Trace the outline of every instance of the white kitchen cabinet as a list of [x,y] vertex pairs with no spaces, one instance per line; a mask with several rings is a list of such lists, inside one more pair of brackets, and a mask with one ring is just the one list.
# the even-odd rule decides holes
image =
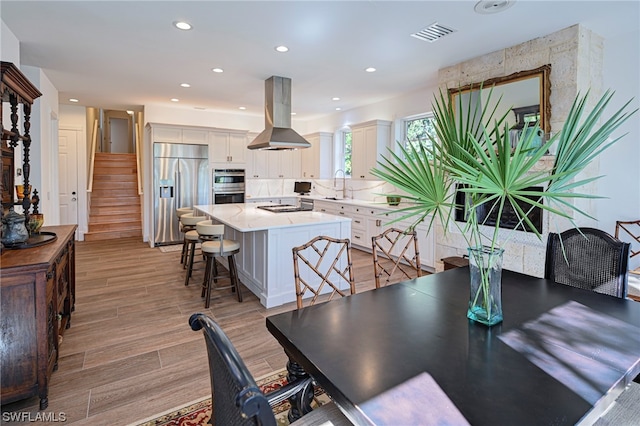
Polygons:
[[182,128],[182,143],[189,144],[208,144],[208,133],[206,130],[192,129]]
[[319,132],[304,136],[307,141],[311,143],[311,147],[300,150],[301,160],[301,177],[309,179],[331,178],[331,161],[333,134],[326,132]]
[[352,171],[351,175],[352,179],[374,179],[375,177],[370,174],[370,170],[377,166],[377,162],[381,155],[386,154],[387,149],[390,145],[391,131],[391,122],[382,120],[375,120],[358,124],[351,126],[352,134]]
[[152,125],[152,136],[153,140],[150,142],[161,142],[178,143],[182,143],[182,129],[174,127],[168,127],[162,126]]
[[[435,231],[428,232],[428,226],[431,219],[430,217],[426,217],[422,222],[415,227],[420,255],[420,261],[422,268],[427,267],[435,269],[435,242],[433,236]],[[395,227],[403,230],[408,228],[413,223],[410,221],[396,222]],[[413,248],[407,251],[407,257],[411,257],[414,253]],[[397,255],[400,253],[393,253]]]
[[209,144],[208,133],[207,129],[203,128],[184,126],[171,125],[165,124],[149,123],[148,125],[152,132],[151,137],[152,138],[151,142],[164,142],[173,143],[196,144],[200,144],[205,145]]
[[245,202],[249,204],[266,203],[280,204],[297,205],[298,203],[298,197],[258,197],[251,199],[246,199]]
[[300,150],[284,150],[280,151],[272,150],[247,150],[247,162],[246,177],[252,179],[300,178]]
[[[350,203],[342,203],[338,201],[325,201],[315,200],[314,210],[351,218],[351,242],[354,247],[372,251],[372,237],[380,234],[390,228],[405,230],[411,226],[413,222],[409,220],[391,223],[399,213],[389,209],[355,205]],[[420,261],[423,269],[435,270],[435,250],[434,231],[428,232],[428,226],[431,219],[427,216],[416,228]],[[405,255],[409,257],[413,256],[413,247],[410,247]],[[399,255],[403,248],[398,247],[392,254]]]
[[335,203],[327,201],[321,201],[315,200],[314,203],[314,211],[330,214],[337,215],[337,206]]
[[298,198],[296,197],[280,197],[276,199],[279,204],[296,205],[298,204]]
[[389,223],[392,219],[391,214],[387,211],[379,209],[370,209],[366,217],[367,240],[369,244],[368,244],[367,248],[371,248],[371,237],[379,235],[389,228],[394,226],[393,224],[389,225]]
[[267,177],[272,178],[300,178],[300,150],[278,150],[276,151],[267,151],[268,170]]
[[213,131],[209,133],[209,138],[211,149],[211,157],[210,161],[216,165],[216,167],[222,166],[227,167],[244,167],[246,164],[247,140],[247,136],[246,132],[241,132]]
[[[271,153],[266,150],[251,150],[247,149],[245,154],[246,156],[246,169],[245,176],[249,179],[266,179],[268,176],[268,155]],[[250,133],[246,136],[249,143],[257,137],[258,133]]]
[[351,232],[352,238],[351,237],[352,244],[357,246],[366,247],[370,246],[370,238],[367,238],[367,218],[363,208],[359,208],[355,207],[357,208],[352,208],[349,214],[352,220]]

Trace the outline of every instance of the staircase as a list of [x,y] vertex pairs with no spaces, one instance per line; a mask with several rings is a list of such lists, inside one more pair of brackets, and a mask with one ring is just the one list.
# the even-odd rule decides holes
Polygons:
[[85,235],[85,240],[89,241],[106,240],[128,237],[142,237],[141,212],[140,197],[137,190],[137,177],[136,154],[129,154],[95,153],[93,184],[89,215],[88,231]]

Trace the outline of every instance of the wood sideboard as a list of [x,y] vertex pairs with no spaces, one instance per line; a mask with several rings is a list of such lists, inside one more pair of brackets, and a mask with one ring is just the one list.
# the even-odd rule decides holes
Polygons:
[[54,242],[37,247],[17,250],[3,250],[0,259],[0,342],[1,400],[3,404],[37,395],[40,399],[40,410],[48,407],[48,385],[52,373],[57,367],[59,348],[65,329],[69,327],[75,300],[75,225],[45,227],[41,230],[55,233],[58,237]]

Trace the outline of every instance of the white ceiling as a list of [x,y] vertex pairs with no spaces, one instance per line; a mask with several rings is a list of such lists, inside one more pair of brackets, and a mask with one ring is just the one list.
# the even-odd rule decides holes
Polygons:
[[[606,38],[637,30],[640,22],[639,1],[546,1],[520,0],[498,15],[481,15],[474,12],[475,1],[175,1],[1,1],[0,17],[20,41],[21,64],[41,67],[60,93],[60,103],[65,104],[72,97],[80,100],[79,104],[109,109],[141,109],[142,105],[156,104],[258,115],[262,115],[264,107],[264,80],[273,75],[292,78],[292,109],[300,120],[334,113],[337,106],[345,110],[393,97],[436,84],[438,69],[580,23]],[[434,43],[421,41],[409,35],[435,22],[454,28],[456,32]],[[191,31],[178,31],[171,23],[184,19],[194,25]],[[286,53],[277,53],[273,48],[283,43],[291,49]],[[212,73],[212,67],[224,68],[224,74]],[[378,70],[367,74],[364,69],[371,66]],[[186,89],[178,85],[185,82],[192,85]],[[170,102],[171,97],[180,99],[179,103]],[[243,113],[237,109],[241,106],[248,108]],[[336,95],[341,101],[331,101]]]

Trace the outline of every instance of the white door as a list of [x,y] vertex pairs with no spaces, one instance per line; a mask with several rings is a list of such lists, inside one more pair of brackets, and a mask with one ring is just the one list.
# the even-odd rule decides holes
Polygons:
[[78,171],[77,158],[78,132],[73,130],[67,130],[61,129],[59,132],[59,191],[60,213],[60,224],[78,224]]
[[130,142],[130,133],[129,128],[130,126],[129,119],[126,119],[114,117],[110,117],[108,121],[110,128],[109,134],[110,138],[110,153],[133,153],[132,146]]

